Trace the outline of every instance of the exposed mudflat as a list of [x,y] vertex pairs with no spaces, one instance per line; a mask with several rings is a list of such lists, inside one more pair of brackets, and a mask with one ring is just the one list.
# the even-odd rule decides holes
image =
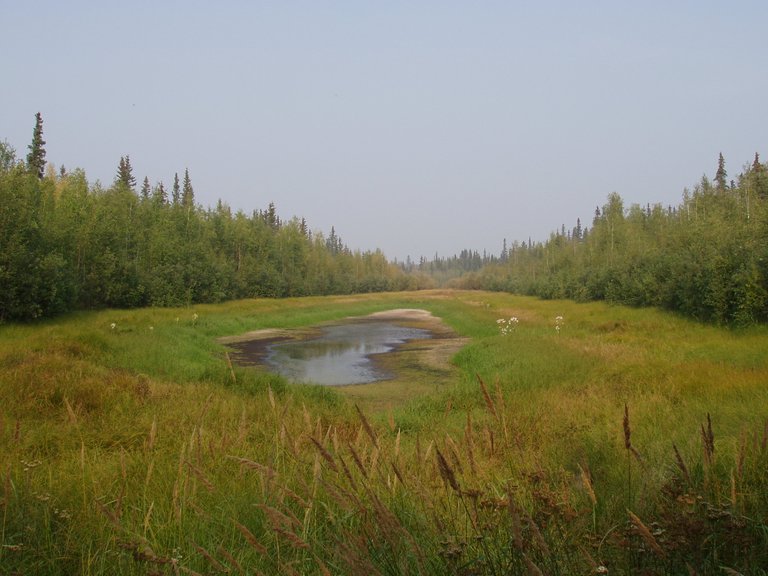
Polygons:
[[308,339],[316,336],[324,326],[363,322],[384,321],[429,331],[431,337],[408,341],[391,352],[373,355],[371,360],[392,375],[387,380],[365,384],[346,386],[344,390],[354,396],[362,395],[366,397],[377,396],[376,387],[386,386],[389,395],[396,389],[401,388],[405,396],[412,396],[414,392],[427,386],[431,387],[447,380],[454,370],[450,362],[451,358],[468,342],[467,338],[458,337],[441,319],[422,309],[392,309],[365,316],[358,316],[315,327],[298,329],[264,329],[219,339],[221,343],[232,347],[232,360],[239,365],[262,366],[272,344],[279,341]]

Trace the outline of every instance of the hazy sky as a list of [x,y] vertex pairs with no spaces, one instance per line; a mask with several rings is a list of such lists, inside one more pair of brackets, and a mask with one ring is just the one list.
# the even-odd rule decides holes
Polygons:
[[188,166],[199,204],[213,207],[218,199],[248,213],[274,201],[281,217],[304,216],[312,229],[328,233],[332,225],[351,249],[382,249],[388,257],[451,255],[465,248],[499,253],[503,240],[543,240],[562,224],[590,223],[595,209],[615,190],[629,203],[679,203],[684,187],[693,187],[704,173],[712,177],[721,151],[731,178],[758,152],[768,161],[768,1],[616,1],[300,1],[36,1],[0,0],[0,52],[3,56],[0,97],[0,134],[25,158],[37,111],[43,114],[48,161],[84,169],[90,181],[112,184],[120,156],[129,154],[137,178],[168,184]]

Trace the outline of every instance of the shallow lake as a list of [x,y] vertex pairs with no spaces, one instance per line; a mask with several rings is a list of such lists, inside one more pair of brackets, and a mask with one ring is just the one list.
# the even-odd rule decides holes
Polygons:
[[368,383],[386,379],[392,376],[377,368],[370,356],[390,352],[410,340],[432,338],[429,330],[407,327],[387,322],[375,321],[330,326],[322,328],[319,336],[301,340],[286,341],[269,344],[262,362],[271,370],[295,382],[308,382],[325,385],[342,385]]

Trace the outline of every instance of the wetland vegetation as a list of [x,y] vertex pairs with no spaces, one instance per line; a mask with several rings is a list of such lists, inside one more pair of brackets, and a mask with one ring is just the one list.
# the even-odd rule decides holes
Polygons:
[[[703,325],[655,310],[467,291],[426,291],[355,296],[248,300],[192,307],[82,312],[32,325],[0,326],[2,516],[0,566],[8,574],[409,574],[720,574],[726,568],[745,574],[762,574],[768,558],[766,479],[768,391],[767,331],[761,327],[735,331]],[[279,376],[231,364],[220,338],[265,329],[300,329],[398,308],[427,309],[463,341],[429,352],[403,349],[401,378],[358,387],[292,385]],[[496,320],[514,318],[514,326],[502,333]]]

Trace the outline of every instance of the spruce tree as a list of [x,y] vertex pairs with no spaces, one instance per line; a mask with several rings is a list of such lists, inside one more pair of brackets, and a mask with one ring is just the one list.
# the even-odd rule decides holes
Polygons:
[[194,193],[190,178],[189,176],[188,169],[185,170],[182,188],[182,204],[186,207],[192,207],[194,204]]
[[725,191],[727,187],[727,173],[725,169],[725,162],[722,153],[719,154],[717,173],[716,171],[714,180],[715,180],[717,190],[721,192]]
[[338,239],[336,235],[335,228],[333,225],[329,236],[326,240],[326,245],[327,249],[332,253],[330,254],[336,254],[338,250]]
[[44,168],[46,163],[45,158],[46,152],[44,147],[46,143],[43,139],[43,121],[40,111],[36,115],[36,121],[33,133],[32,143],[28,146],[29,150],[27,157],[27,167],[30,172],[37,175],[40,180],[44,177]]
[[136,180],[132,172],[132,167],[130,163],[130,159],[128,155],[121,157],[119,162],[117,174],[115,180],[115,185],[123,185],[132,191],[136,185]]
[[142,186],[141,191],[141,196],[142,200],[148,200],[150,195],[151,190],[149,181],[148,177],[145,176]]
[[180,201],[180,185],[179,180],[178,173],[175,173],[174,177],[174,181],[172,191],[172,201],[173,205],[179,205]]
[[157,205],[163,205],[167,204],[168,200],[167,193],[161,180],[155,188],[153,192],[153,199]]
[[280,227],[280,222],[279,218],[276,213],[276,208],[274,202],[270,202],[267,210],[264,214],[264,219],[267,224],[272,228],[276,230]]
[[759,154],[756,152],[751,168],[750,178],[752,183],[753,188],[759,198],[764,199],[768,198],[768,172],[765,165],[760,163]]

